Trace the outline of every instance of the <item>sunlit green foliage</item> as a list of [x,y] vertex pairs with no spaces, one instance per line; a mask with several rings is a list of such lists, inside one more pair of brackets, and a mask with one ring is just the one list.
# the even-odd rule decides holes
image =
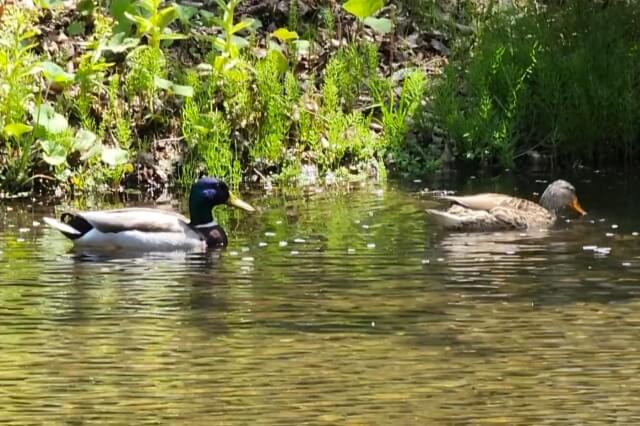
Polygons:
[[[29,42],[35,39],[29,30],[36,22],[37,14],[8,7],[8,15],[17,19],[3,20],[0,58],[2,146],[2,178],[18,187],[36,173],[46,174],[61,187],[88,191],[105,186],[115,188],[133,167],[129,162],[160,139],[177,141],[168,157],[179,158],[173,171],[184,188],[201,174],[218,175],[235,185],[250,172],[293,182],[305,163],[318,169],[320,174],[349,175],[402,150],[406,125],[415,108],[407,106],[405,90],[400,94],[389,90],[375,92],[384,79],[379,62],[380,39],[364,41],[364,24],[384,34],[385,20],[377,17],[384,2],[349,1],[343,8],[336,4],[325,7],[323,14],[312,19],[324,22],[326,29],[314,28],[300,13],[300,2],[291,0],[287,27],[256,31],[262,24],[237,13],[241,0],[217,1],[217,10],[201,9],[191,5],[168,4],[158,1],[115,0],[107,5],[97,2],[83,2],[65,29],[67,36],[82,38],[71,54],[51,54],[40,45],[36,55]],[[357,33],[347,35],[349,43],[342,47],[330,46],[322,64],[309,72],[308,65],[319,58],[312,37],[324,42],[336,32],[342,35],[340,16],[352,12],[360,21]],[[62,9],[50,6],[44,19],[56,22]]]
[[491,15],[483,26],[470,55],[463,50],[458,53],[437,91],[435,110],[444,127],[448,130],[454,142],[455,153],[460,157],[483,163],[497,162],[507,167],[531,148],[549,151],[555,159],[565,160],[625,157],[629,159],[637,155],[636,145],[640,135],[640,59],[638,46],[640,10],[635,2],[614,2],[603,8],[599,3],[575,1],[559,7],[502,11]]
[[28,103],[33,100],[33,87],[36,82],[33,71],[36,64],[36,58],[33,52],[33,25],[36,18],[36,14],[26,11],[7,7],[4,18],[0,21],[0,184],[12,188],[18,188],[28,177],[28,173],[32,163],[32,151],[33,139],[28,111]]

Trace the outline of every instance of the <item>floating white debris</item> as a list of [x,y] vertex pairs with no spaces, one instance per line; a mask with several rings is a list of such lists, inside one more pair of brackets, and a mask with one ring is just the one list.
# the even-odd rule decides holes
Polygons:
[[242,259],[240,260],[247,262],[253,262],[254,260],[254,258],[252,257],[242,257]]
[[40,226],[40,222],[36,221],[33,221],[32,224],[33,227],[38,227]]
[[413,183],[420,183],[423,181],[420,179],[415,179],[414,178]]
[[268,245],[266,242],[259,242],[258,245],[260,247],[264,247]]
[[507,255],[514,255],[516,252],[512,250],[509,250],[504,253]]
[[611,227],[613,229],[618,229],[619,226],[616,224],[612,224]]
[[288,242],[286,241],[280,241],[279,244],[280,247],[284,247],[288,245]]
[[299,253],[299,251],[295,250],[293,250],[289,253],[292,255],[298,255]]
[[376,325],[375,321],[372,321],[371,323],[371,327],[375,327]]
[[10,212],[14,210],[13,208],[8,206],[6,209],[6,211]]
[[637,236],[640,234],[637,232],[632,232],[632,236]]
[[283,221],[281,220],[279,220],[275,222],[278,226],[279,225],[283,223]]
[[376,244],[374,243],[368,243],[367,246],[367,248],[372,249],[376,247]]
[[25,241],[25,239],[23,238],[17,238],[16,241],[20,243]]
[[360,224],[360,220],[357,219],[355,220],[354,221],[355,224]]
[[352,254],[356,253],[356,249],[352,248],[348,248],[347,251],[348,254]]
[[430,263],[430,259],[422,259],[421,262],[423,264],[428,264]]
[[304,239],[300,238],[298,238],[294,239],[294,242],[297,243],[302,244],[306,242]]
[[248,252],[250,250],[249,247],[241,247],[241,251],[244,252]]
[[605,218],[601,218],[597,221],[601,222],[605,222],[606,219]]
[[26,228],[19,228],[18,232],[21,233],[25,233],[30,232],[30,230],[32,229],[24,227]]
[[371,211],[367,213],[369,214],[368,215],[371,217],[375,214]]
[[364,229],[369,229],[369,225],[363,224],[362,227]]
[[239,253],[236,251],[231,251],[229,252],[230,256],[237,256]]
[[629,262],[622,262],[622,266],[626,267],[630,267],[631,265],[631,263]]
[[263,234],[267,237],[272,237],[276,235],[274,232],[266,232]]
[[601,255],[606,255],[610,254],[611,250],[611,248],[609,247],[597,247],[594,251],[594,253]]
[[605,236],[610,237],[612,237],[616,234],[612,233],[608,233],[610,232],[606,233],[605,232]]
[[443,258],[437,258],[437,261],[440,262],[444,262],[445,259]]
[[588,251],[592,251],[597,249],[599,247],[596,245],[586,245],[582,247],[583,250]]

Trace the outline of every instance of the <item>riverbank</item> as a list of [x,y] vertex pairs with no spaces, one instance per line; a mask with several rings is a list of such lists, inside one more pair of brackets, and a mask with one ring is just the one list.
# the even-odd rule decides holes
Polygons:
[[608,5],[572,3],[563,8],[535,3],[503,7],[475,2],[452,5],[431,0],[407,0],[392,4],[354,0],[342,4],[328,1],[231,1],[219,4],[112,1],[104,4],[86,0],[6,4],[0,21],[0,191],[10,194],[36,190],[60,194],[135,191],[160,192],[169,186],[184,190],[200,174],[216,175],[235,185],[241,182],[263,185],[316,185],[384,178],[389,173],[407,178],[420,177],[451,167],[477,167],[499,171],[529,164],[558,167],[610,164],[631,165],[638,160],[639,119],[636,35],[639,16],[634,2]]

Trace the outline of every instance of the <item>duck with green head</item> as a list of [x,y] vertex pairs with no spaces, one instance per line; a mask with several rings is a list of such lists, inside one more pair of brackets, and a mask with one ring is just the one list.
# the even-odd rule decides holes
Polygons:
[[216,205],[227,204],[251,212],[256,211],[252,206],[236,197],[229,189],[226,183],[218,179],[204,176],[194,183],[190,191],[189,202],[190,219],[176,213],[151,208],[129,208],[112,210],[81,212],[63,212],[59,220],[52,218],[44,218],[45,222],[72,240],[75,246],[108,249],[124,249],[150,251],[182,250],[223,247],[227,245],[227,236],[223,228],[214,221],[212,211]]

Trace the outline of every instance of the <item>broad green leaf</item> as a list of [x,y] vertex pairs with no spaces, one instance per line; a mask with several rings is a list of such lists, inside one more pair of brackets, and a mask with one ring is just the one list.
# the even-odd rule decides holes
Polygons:
[[231,38],[232,45],[239,50],[240,50],[248,46],[249,44],[248,40],[243,37],[233,35]]
[[13,137],[17,139],[26,133],[32,131],[32,126],[27,125],[23,123],[11,123],[4,126],[3,132],[6,137]]
[[294,31],[289,31],[288,29],[284,28],[280,28],[276,30],[271,34],[271,35],[276,38],[282,42],[286,42],[297,39],[299,38],[298,34]]
[[147,19],[143,17],[138,15],[134,15],[128,12],[124,12],[124,16],[128,19],[136,24],[137,26],[138,33],[141,34],[149,32],[153,28],[153,24]]
[[151,20],[156,26],[162,29],[168,26],[171,22],[177,18],[177,12],[174,6],[170,6],[163,9],[156,14]]
[[215,37],[212,41],[214,48],[218,49],[220,51],[224,51],[226,47],[226,43],[225,40],[219,37]]
[[194,90],[192,86],[184,85],[173,84],[171,87],[171,91],[176,95],[186,97],[192,97],[194,93]]
[[137,46],[141,40],[138,38],[133,38],[127,37],[126,33],[121,32],[113,35],[106,45],[102,50],[107,50],[116,53],[120,53]]
[[253,23],[253,21],[247,19],[235,24],[232,28],[231,33],[234,34],[246,28],[252,27]]
[[77,4],[77,10],[81,12],[84,15],[90,15],[96,7],[98,5],[94,4],[94,1],[92,0],[79,0]]
[[106,164],[113,167],[124,164],[128,161],[128,152],[120,148],[103,147],[101,155],[101,160]]
[[152,0],[138,0],[135,4],[138,8],[144,10],[150,14],[157,10],[159,6],[159,2]]
[[373,15],[381,9],[384,5],[384,0],[350,0],[343,4],[343,8],[348,12],[362,20]]
[[56,63],[48,61],[44,61],[39,64],[39,68],[42,70],[43,74],[47,80],[54,83],[65,84],[72,82],[74,79],[75,75],[66,71]]
[[207,26],[213,26],[217,18],[215,14],[205,10],[200,10],[199,13],[203,21],[203,23]]
[[56,112],[49,102],[35,107],[32,116],[33,114],[34,123],[43,128],[47,133],[56,134],[64,132],[68,127],[68,123],[66,118],[60,114]]
[[382,34],[386,34],[392,31],[392,23],[390,19],[384,18],[380,18],[368,17],[363,20],[363,23],[378,32]]
[[188,25],[190,20],[198,13],[198,9],[196,7],[178,4],[174,5],[178,19],[184,26]]
[[154,79],[154,83],[155,87],[166,90],[170,89],[173,83],[171,81],[155,76]]
[[130,20],[125,17],[124,12],[133,12],[133,3],[129,0],[111,0],[109,3],[109,13],[117,22],[117,24],[113,30],[114,33],[122,33],[129,34],[132,24]]
[[87,151],[92,148],[95,144],[97,137],[93,132],[84,129],[80,129],[76,134],[73,143],[72,149],[76,151],[83,152]]
[[63,145],[59,142],[54,141],[50,140],[41,140],[40,143],[42,150],[42,156],[45,162],[52,166],[57,166],[65,162],[67,153]]

